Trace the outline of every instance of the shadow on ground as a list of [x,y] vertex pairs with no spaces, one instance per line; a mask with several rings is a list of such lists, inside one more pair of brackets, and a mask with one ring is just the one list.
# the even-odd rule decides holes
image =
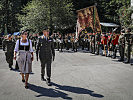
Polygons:
[[71,100],[72,100],[72,98],[67,96],[69,95],[63,92],[60,91],[64,91],[78,94],[87,94],[93,97],[99,98],[103,98],[104,96],[100,94],[94,93],[95,92],[87,89],[86,89],[78,87],[67,86],[63,86],[55,83],[52,83],[52,87],[53,86],[57,87],[54,89],[50,88],[48,89],[40,86],[32,85],[34,84],[29,84],[30,87],[28,88],[31,90],[40,94],[35,97],[39,97],[43,96],[50,97],[54,97],[52,98],[58,97],[56,98],[60,97],[64,99]]
[[49,88],[45,88],[40,86],[32,85],[34,84],[29,84],[29,89],[33,91],[38,93],[40,95],[36,95],[36,97],[42,97],[43,96],[56,98],[61,97],[63,99],[72,100],[72,98],[67,96],[69,95],[65,93],[55,89]]

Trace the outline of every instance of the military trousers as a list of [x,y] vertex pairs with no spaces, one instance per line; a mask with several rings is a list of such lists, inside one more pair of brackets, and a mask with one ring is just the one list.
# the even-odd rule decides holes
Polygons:
[[73,51],[77,52],[77,42],[74,43],[74,48],[75,50]]
[[46,69],[47,79],[49,79],[51,78],[51,63],[52,63],[51,59],[46,61],[41,62],[41,75],[44,76],[45,75],[45,71]]
[[60,43],[60,48],[62,52],[63,47],[63,43]]
[[100,45],[98,44],[96,44],[96,54],[99,55],[99,51]]
[[57,48],[58,52],[60,48],[60,43],[58,41],[57,43]]
[[90,50],[90,42],[88,42],[86,43],[87,49],[89,52]]
[[113,52],[112,57],[115,58],[116,58],[117,49],[116,45],[112,45],[112,50]]
[[6,52],[5,54],[7,63],[11,66],[13,65],[13,53],[11,52]]
[[127,46],[126,44],[125,50],[126,48],[125,53],[126,61],[129,62],[130,62],[131,56],[131,45],[129,43]]
[[119,49],[120,57],[121,60],[124,60],[124,47],[121,45],[119,45]]

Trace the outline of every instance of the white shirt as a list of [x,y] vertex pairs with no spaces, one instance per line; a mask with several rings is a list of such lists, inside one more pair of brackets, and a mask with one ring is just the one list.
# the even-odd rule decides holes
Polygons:
[[[20,40],[20,45],[24,46],[28,46],[29,45],[29,41],[30,41],[30,52],[33,52],[32,44],[31,40],[28,41],[28,39],[26,43],[21,42],[22,40],[21,38]],[[14,51],[17,52],[19,51],[19,40],[17,40],[16,43]]]
[[44,39],[48,40],[46,39],[49,38],[43,35]]

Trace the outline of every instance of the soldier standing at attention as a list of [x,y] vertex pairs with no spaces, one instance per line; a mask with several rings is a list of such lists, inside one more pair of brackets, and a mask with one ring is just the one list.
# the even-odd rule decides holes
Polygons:
[[103,32],[102,38],[101,36],[101,40],[102,48],[103,56],[107,56],[106,50],[108,37],[105,32],[104,34]]
[[5,52],[6,46],[5,48],[6,45],[5,44],[8,38],[7,36],[8,35],[4,36],[2,43],[3,52],[4,50]]
[[[131,58],[132,56],[131,60],[133,57],[133,33],[130,37],[131,41],[130,39],[131,49]],[[131,65],[133,65],[133,62],[131,62]]]
[[112,43],[112,49],[113,53],[112,58],[115,59],[116,57],[117,50],[119,37],[119,34],[116,33],[116,30],[113,34]]
[[108,48],[108,52],[107,57],[111,57],[112,53],[112,44],[111,43],[112,39],[112,35],[111,31],[108,35],[107,46]]
[[127,32],[125,35],[125,55],[126,61],[124,61],[125,64],[130,63],[130,55],[131,57],[130,53],[131,55],[131,50],[130,37],[132,34],[131,33],[131,29],[129,28],[128,27]]
[[121,30],[121,34],[118,41],[119,43],[119,47],[120,59],[117,61],[124,61],[124,52],[125,44],[125,40],[124,33],[125,35],[125,30]]
[[95,54],[95,33],[93,33],[92,38],[92,54]]
[[96,35],[96,55],[100,55],[99,54],[100,45],[101,37],[100,38],[101,34],[99,31]]
[[74,43],[75,39],[75,34],[72,34],[72,40],[71,38],[72,46],[72,51],[76,50],[75,49],[75,41]]
[[61,33],[59,36],[59,40],[61,52],[64,52],[62,51],[63,47],[63,35]]
[[[38,60],[38,54],[39,52],[39,57],[41,64],[41,79],[42,81],[46,81],[46,84],[49,86],[51,86],[51,69],[52,57],[54,62],[55,54],[53,39],[49,37],[49,31],[46,27],[43,31],[43,36],[40,38],[39,39],[37,47],[37,52],[36,50],[37,58],[37,62]],[[47,81],[44,77],[45,73],[45,69],[46,67],[47,79]]]
[[75,37],[74,44],[74,48],[75,48],[74,52],[77,52],[77,50],[78,38]]
[[67,49],[68,51],[71,45],[71,38],[70,34],[67,34]]
[[[18,64],[16,60],[15,69],[15,70],[19,70]],[[14,41],[16,42],[18,40],[18,36],[16,35],[15,34]]]
[[14,53],[15,43],[12,39],[12,36],[10,35],[8,35],[8,40],[4,41],[3,44],[4,45],[6,49],[4,49],[6,58],[6,60],[9,65],[10,70],[14,69],[12,68],[13,62]]
[[57,46],[57,51],[59,51],[60,45],[59,35],[60,35],[58,31],[56,38]]

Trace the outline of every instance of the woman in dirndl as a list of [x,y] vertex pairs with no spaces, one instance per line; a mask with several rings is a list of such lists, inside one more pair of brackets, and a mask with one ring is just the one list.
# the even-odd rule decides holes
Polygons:
[[21,34],[21,39],[17,40],[16,45],[14,51],[14,59],[17,60],[20,72],[21,72],[22,78],[22,82],[26,83],[25,84],[25,88],[27,89],[28,87],[28,83],[29,75],[32,71],[32,67],[33,55],[33,51],[31,39],[30,41],[27,37],[27,35],[28,35],[26,31],[23,31]]

